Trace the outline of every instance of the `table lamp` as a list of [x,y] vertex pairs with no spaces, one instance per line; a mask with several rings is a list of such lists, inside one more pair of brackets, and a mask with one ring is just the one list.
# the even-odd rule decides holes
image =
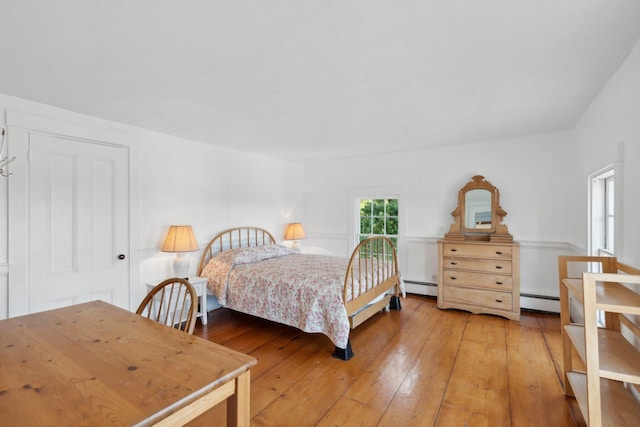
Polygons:
[[171,252],[178,253],[173,263],[175,277],[186,278],[188,276],[190,260],[184,253],[199,250],[191,225],[171,225],[161,250],[164,252]]
[[306,234],[304,229],[301,223],[297,222],[294,223],[290,223],[287,227],[284,238],[286,240],[292,240],[292,248],[294,251],[298,251],[298,240],[306,238]]

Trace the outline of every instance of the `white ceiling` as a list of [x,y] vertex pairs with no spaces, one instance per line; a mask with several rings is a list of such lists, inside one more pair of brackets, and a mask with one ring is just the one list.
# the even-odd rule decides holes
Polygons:
[[298,160],[326,156],[346,156],[526,135],[571,128],[640,37],[640,0],[272,0],[0,0],[0,92],[91,115],[208,143]]

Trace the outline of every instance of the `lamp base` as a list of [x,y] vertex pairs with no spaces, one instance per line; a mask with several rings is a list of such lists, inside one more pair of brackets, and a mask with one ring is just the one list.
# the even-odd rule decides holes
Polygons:
[[301,249],[301,245],[298,240],[292,240],[292,244],[291,248],[293,252],[299,253]]
[[183,253],[177,253],[177,255],[173,262],[174,271],[175,277],[183,278],[187,278],[189,273],[190,261],[187,255]]

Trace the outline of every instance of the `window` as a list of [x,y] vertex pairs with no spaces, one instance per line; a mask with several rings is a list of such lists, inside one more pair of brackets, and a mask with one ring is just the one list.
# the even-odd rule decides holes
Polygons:
[[614,252],[614,179],[614,175],[612,174],[604,179],[604,244],[603,249],[612,253]]
[[[590,189],[591,211],[590,220],[590,253],[594,256],[613,256],[615,252],[615,226],[614,203],[615,199],[614,194],[614,169],[613,166],[600,171],[591,176]],[[596,315],[598,323],[603,326],[605,323],[604,312],[598,311]],[[595,263],[590,266],[589,270],[595,272],[600,272],[600,263]]]
[[359,214],[357,218],[358,223],[356,229],[358,230],[357,237],[357,241],[360,242],[371,236],[386,236],[390,238],[397,247],[397,243],[399,232],[399,219],[398,198],[362,198],[357,200],[359,207]]
[[595,256],[614,255],[615,251],[615,190],[614,169],[611,167],[599,172],[591,177],[591,213],[590,230],[591,254]]

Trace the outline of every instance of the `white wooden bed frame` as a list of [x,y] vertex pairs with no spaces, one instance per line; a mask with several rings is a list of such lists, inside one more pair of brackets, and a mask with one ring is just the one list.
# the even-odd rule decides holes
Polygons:
[[[373,315],[387,307],[394,310],[401,310],[400,296],[400,277],[395,247],[389,238],[382,236],[376,236],[362,241],[353,251],[345,274],[343,296],[351,330],[355,328]],[[212,257],[219,252],[236,248],[267,245],[277,243],[272,234],[262,228],[252,227],[237,227],[223,231],[214,237],[203,250],[197,270],[199,276]],[[345,349],[335,347],[334,357],[344,360],[349,360],[353,355],[350,340]],[[366,285],[366,291],[361,293],[353,288]],[[347,295],[359,295],[355,298],[347,300]],[[394,293],[388,293],[392,288]]]

